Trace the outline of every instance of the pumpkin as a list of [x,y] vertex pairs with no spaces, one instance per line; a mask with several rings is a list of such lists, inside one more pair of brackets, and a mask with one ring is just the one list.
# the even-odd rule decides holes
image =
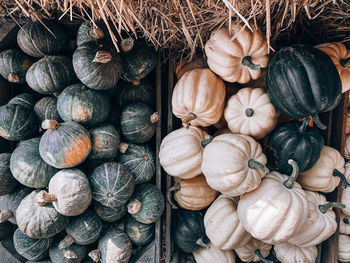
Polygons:
[[90,177],[90,182],[92,191],[92,195],[93,199],[99,202],[103,205],[110,207],[119,207],[127,202],[132,194],[134,189],[135,183],[134,177],[128,169],[124,165],[114,162],[107,162],[94,169],[93,173]]
[[92,25],[92,26],[87,22],[83,21],[80,26],[78,30],[76,41],[77,46],[79,46],[87,42],[95,42],[100,39],[103,39],[105,35],[102,29],[99,27],[95,25]]
[[340,233],[348,235],[350,235],[350,220],[349,216],[346,215],[342,213],[340,215],[339,232]]
[[250,240],[252,238],[250,234],[247,233],[242,224],[238,218],[237,212],[238,198],[220,195],[211,205],[207,210],[204,217],[204,223],[206,234],[210,240],[213,245],[221,249],[226,250],[234,249],[247,244]]
[[222,250],[216,247],[209,242],[208,244],[209,248],[200,248],[194,251],[193,250],[193,255],[197,263],[210,263],[214,262],[227,263],[235,263],[236,261],[234,252],[231,250]]
[[264,262],[264,260],[270,253],[270,251],[272,247],[272,245],[267,244],[254,238],[251,238],[248,243],[235,249],[234,250],[240,259],[245,262],[257,262],[261,260]]
[[31,56],[40,58],[46,55],[54,55],[66,51],[68,47],[69,43],[69,38],[68,34],[63,27],[59,24],[52,21],[45,20],[43,21],[28,22],[21,27],[17,35],[17,42],[22,51],[26,53]]
[[55,121],[61,122],[62,120],[58,112],[57,107],[57,98],[53,97],[43,97],[43,98],[36,102],[35,107],[34,105],[34,110],[40,123],[41,123],[46,119],[57,120]]
[[13,236],[14,247],[19,254],[29,260],[40,260],[44,258],[48,255],[48,250],[51,244],[52,244],[53,238],[47,238],[37,239],[31,238],[24,234],[21,230],[17,228]]
[[155,231],[155,225],[153,224],[144,224],[140,222],[139,222],[131,216],[130,215],[126,217],[125,222],[125,232],[129,237],[132,243],[136,245],[141,246],[145,245],[149,243],[154,239]]
[[[347,134],[346,137],[344,148],[344,158],[348,160],[350,159],[350,134]],[[348,117],[346,118],[350,120],[350,117]]]
[[274,106],[272,105],[268,96],[262,88],[244,88],[240,90],[228,100],[224,113],[225,119],[227,121],[228,127],[232,132],[251,136],[256,139],[260,139],[266,136],[269,132],[273,130],[277,123],[278,113]]
[[28,109],[33,110],[34,106],[36,102],[36,100],[33,96],[32,94],[26,93],[22,93],[12,98],[7,104],[20,105]]
[[32,58],[20,50],[13,49],[5,50],[0,53],[0,75],[9,81],[15,83],[25,83],[25,77],[27,72],[30,67],[34,62]]
[[338,245],[337,258],[339,262],[349,262],[350,260],[350,249],[349,251],[350,245],[350,236],[343,234],[339,234]]
[[61,91],[69,85],[75,81],[75,76],[71,60],[64,56],[46,56],[35,63],[31,66],[27,72],[26,76],[26,80],[29,86],[35,91],[42,94],[50,94]]
[[257,188],[268,170],[264,165],[266,164],[266,158],[259,143],[249,136],[237,134],[223,134],[214,138],[204,149],[203,155],[202,170],[210,187],[228,196],[238,196],[246,192],[249,192]]
[[176,84],[172,96],[172,111],[174,115],[182,120],[185,125],[189,125],[206,127],[218,122],[223,112],[225,96],[225,83],[209,69],[195,69],[185,73]]
[[14,141],[25,140],[34,137],[38,132],[38,122],[34,111],[17,104],[8,104],[0,107],[0,136],[8,140]]
[[45,120],[42,125],[42,129],[47,129],[41,138],[39,146],[39,152],[42,159],[50,165],[56,168],[68,168],[73,167],[83,162],[89,154],[91,150],[91,141],[89,132],[84,127],[77,123],[71,121],[69,122],[59,123],[54,120]]
[[119,220],[124,217],[127,213],[127,209],[126,204],[118,207],[111,207],[105,206],[100,203],[96,201],[93,201],[92,206],[93,204],[93,208],[98,216],[104,221],[109,223],[113,223]]
[[301,248],[291,244],[290,244],[286,242],[274,245],[274,250],[276,254],[276,258],[282,262],[289,263],[301,262],[306,263],[315,263],[316,261],[318,251],[317,250],[316,246],[307,247],[305,248]]
[[160,145],[159,156],[160,163],[167,174],[183,179],[188,179],[196,177],[202,173],[201,167],[203,156],[203,149],[202,142],[206,142],[208,133],[194,126],[190,126],[187,130],[185,127],[173,131],[164,137]]
[[121,143],[119,149],[121,153],[118,158],[118,162],[119,162],[127,167],[133,175],[135,179],[135,184],[139,184],[148,182],[152,179],[156,171],[156,166],[155,155],[152,149],[148,145],[144,144],[141,145]]
[[137,185],[136,184],[134,192],[131,197],[129,203],[128,201],[127,207],[129,214],[131,214],[133,218],[142,223],[146,224],[150,224],[154,222],[160,218],[164,210],[164,198],[161,192],[158,187],[152,184],[147,183],[143,184]]
[[257,79],[261,73],[261,68],[267,67],[268,61],[268,45],[265,36],[261,30],[251,24],[247,27],[243,24],[238,24],[231,27],[233,28],[224,27],[214,30],[211,34],[209,39],[205,45],[205,51],[209,68],[224,80],[230,82],[246,83],[253,79]]
[[156,132],[157,124],[160,119],[158,113],[153,111],[150,107],[145,104],[136,102],[138,103],[133,103],[124,108],[121,115],[121,130],[125,138],[129,141],[133,143],[137,143],[139,144],[144,143],[150,140]]
[[336,43],[325,43],[315,46],[319,49],[325,53],[330,57],[337,69],[341,79],[342,85],[342,93],[344,93],[350,89],[350,52],[345,45],[339,42],[334,42]]
[[1,153],[0,156],[0,196],[2,196],[10,193],[14,191],[18,183],[18,182],[13,176],[10,169],[10,163],[11,153]]
[[324,53],[316,48],[309,46],[299,44],[285,47],[280,49],[270,61],[267,74],[266,83],[266,90],[273,105],[282,112],[286,116],[294,119],[303,118],[311,115],[316,125],[321,129],[326,129],[326,127],[320,120],[318,114],[321,112],[326,112],[335,108],[341,100],[341,81],[337,70],[331,59]]
[[73,64],[74,70],[77,76],[82,83],[88,87],[95,90],[105,90],[113,88],[117,83],[120,76],[122,72],[122,64],[121,59],[119,55],[116,51],[114,47],[106,45],[103,43],[98,43],[88,42],[80,45],[75,51],[73,55]]
[[341,193],[341,203],[345,205],[344,209],[343,207],[342,209],[342,213],[348,216],[350,216],[350,186],[349,188],[343,189]]
[[344,167],[345,162],[343,157],[341,155],[337,150],[333,148],[328,146],[324,146],[321,152],[320,157],[314,166],[309,170],[301,173],[298,177],[298,181],[304,189],[311,191],[315,191],[326,192],[326,193],[331,192],[337,187],[341,179],[345,188],[347,183],[345,178],[343,174],[345,170]]
[[51,203],[41,206],[36,202],[36,198],[40,190],[34,190],[22,200],[18,207],[16,211],[16,219],[18,227],[22,232],[30,237],[35,238],[47,238],[55,235],[60,232],[64,229],[68,222],[69,218],[57,212]]
[[49,254],[50,258],[53,263],[78,263],[82,261],[87,254],[87,247],[82,245],[74,244],[66,248],[59,248],[59,243],[57,242],[51,246],[49,250]]

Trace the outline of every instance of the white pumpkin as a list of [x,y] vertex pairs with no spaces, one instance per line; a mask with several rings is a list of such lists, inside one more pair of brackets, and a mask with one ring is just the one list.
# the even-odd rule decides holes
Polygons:
[[236,263],[234,251],[230,250],[221,250],[210,243],[208,244],[210,248],[201,248],[193,252],[193,255],[197,263],[212,263],[216,262],[225,263]]
[[350,187],[346,187],[348,188],[342,190],[341,197],[341,203],[345,205],[345,208],[342,209],[342,213],[348,216],[350,216]]
[[254,238],[251,238],[249,242],[245,245],[238,248],[234,249],[236,253],[242,261],[247,262],[257,262],[263,259],[261,257],[266,258],[270,253],[270,251],[272,247],[272,245],[267,244]]
[[350,236],[342,234],[339,234],[338,247],[338,252],[337,257],[339,262],[350,262]]
[[318,254],[316,246],[313,246],[305,248],[301,248],[286,242],[285,243],[277,244],[274,246],[274,250],[276,254],[277,259],[283,263],[315,263]]
[[339,229],[339,233],[346,234],[346,235],[350,235],[350,217],[341,213],[340,218]]
[[[345,159],[348,159],[346,160],[350,159],[350,134],[347,134],[346,137],[344,148],[344,155]],[[350,119],[349,116],[348,118]]]

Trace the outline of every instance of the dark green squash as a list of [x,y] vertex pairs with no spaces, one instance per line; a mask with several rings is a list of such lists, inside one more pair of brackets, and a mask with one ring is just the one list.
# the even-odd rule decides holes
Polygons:
[[55,120],[59,122],[63,121],[62,120],[58,112],[57,107],[57,98],[53,97],[44,97],[41,99],[35,104],[34,109],[40,123],[46,119]]
[[92,190],[93,199],[108,207],[119,207],[127,202],[132,194],[135,186],[134,179],[133,175],[131,173],[125,166],[115,162],[108,162],[99,166],[95,169],[90,177],[90,183]]
[[125,222],[125,231],[126,233],[129,237],[132,243],[136,245],[141,246],[145,245],[151,242],[154,238],[155,231],[155,227],[154,224],[144,224],[139,222],[129,215],[129,216],[126,217]]
[[18,183],[18,182],[13,176],[10,169],[10,163],[11,153],[1,153],[0,156],[0,196],[2,196],[10,193],[14,191]]
[[200,212],[181,209],[176,211],[175,215],[173,219],[171,228],[172,230],[171,234],[175,244],[182,250],[187,253],[191,253],[196,250],[202,247],[208,247],[207,243],[209,242],[205,232],[204,223],[204,217]]
[[61,91],[68,86],[74,82],[76,78],[75,76],[71,59],[64,56],[46,56],[35,63],[31,66],[26,75],[26,80],[29,86],[34,90],[39,93],[44,94],[50,94]]
[[15,83],[24,83],[25,79],[26,73],[30,67],[34,62],[33,58],[32,58],[20,50],[13,49],[5,50],[0,53],[0,75],[9,81]]
[[31,94],[27,93],[22,93],[12,98],[7,104],[20,105],[28,109],[33,110],[34,106],[36,102],[36,99]]
[[164,198],[159,188],[152,184],[147,183],[145,184],[136,185],[134,192],[127,206],[129,212],[133,218],[142,223],[146,224],[150,224],[154,222],[159,219],[162,214],[164,210]]
[[287,116],[294,119],[303,118],[311,115],[316,125],[323,130],[327,128],[320,120],[318,114],[321,112],[326,112],[335,108],[340,101],[342,93],[342,86],[339,74],[330,57],[318,49],[311,46],[301,45],[292,45],[279,50],[269,62],[266,81],[266,90],[269,97],[274,106]]
[[153,151],[149,146],[145,144],[141,145],[121,143],[119,148],[120,148],[121,153],[118,158],[118,162],[126,166],[132,173],[135,179],[135,184],[139,184],[148,182],[152,179],[154,175],[156,170],[155,155]]
[[59,247],[59,243],[57,242],[51,246],[49,250],[49,254],[50,258],[53,263],[79,263],[84,259],[88,252],[86,246],[79,245],[74,243],[68,247],[60,249]]
[[89,154],[91,150],[91,141],[89,132],[80,124],[73,122],[65,122],[59,124],[57,121],[52,120],[48,121],[43,121],[42,128],[47,130],[42,136],[40,141],[39,152],[42,159],[50,165],[56,168],[68,168],[73,167],[83,162]]
[[31,56],[40,58],[46,55],[54,55],[66,51],[68,47],[69,43],[69,38],[68,34],[62,26],[52,21],[44,20],[44,25],[39,21],[32,22],[28,22],[21,27],[17,35],[17,42],[22,51],[26,53]]
[[76,50],[73,55],[73,65],[75,72],[77,76],[83,84],[92,89],[97,90],[105,90],[113,88],[117,83],[120,76],[122,72],[122,66],[121,59],[114,47],[107,45],[103,43],[98,43],[88,42],[79,46]]
[[31,238],[26,235],[18,228],[17,228],[13,236],[14,246],[16,250],[20,255],[29,260],[40,260],[45,258],[48,254],[48,250],[53,241],[53,237],[49,238],[35,239]]
[[124,108],[121,117],[121,129],[123,134],[127,140],[133,143],[138,143],[136,144],[144,143],[148,141],[152,138],[156,131],[157,123],[159,121],[159,117],[158,113],[154,112],[150,107],[145,104],[141,103],[133,103]]
[[100,203],[96,201],[93,201],[92,206],[93,204],[93,208],[98,216],[104,221],[109,223],[113,223],[116,222],[122,218],[127,214],[127,209],[126,204],[122,205],[118,207],[109,207],[105,206]]
[[96,41],[104,38],[104,34],[103,30],[99,27],[95,27],[94,25],[90,25],[88,22],[84,21],[80,26],[78,30],[76,42],[77,46],[79,46],[85,43],[90,42],[96,42]]
[[102,93],[102,92],[90,89],[85,86],[81,84],[74,84],[64,89],[62,93],[59,95],[57,103],[57,109],[59,114],[64,121],[74,121],[79,123],[83,125],[92,126],[98,125],[104,121],[108,117],[110,110],[110,103],[109,98]]

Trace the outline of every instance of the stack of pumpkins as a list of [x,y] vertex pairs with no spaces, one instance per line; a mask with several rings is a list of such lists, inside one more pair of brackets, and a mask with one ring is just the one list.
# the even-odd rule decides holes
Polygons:
[[[76,42],[77,46],[72,57],[60,55],[67,51],[69,42],[68,32],[60,25],[51,21],[25,23],[18,32],[17,39],[20,49],[6,50],[0,53],[0,74],[13,83],[27,83],[37,94],[22,93],[0,108],[0,135],[7,140],[19,142],[13,152],[0,154],[0,229],[8,236],[8,221],[18,226],[13,235],[14,245],[18,253],[27,259],[37,262],[49,256],[52,263],[100,262],[104,263],[127,262],[131,256],[133,243],[135,248],[150,243],[154,237],[154,223],[162,214],[164,207],[164,199],[159,189],[154,185],[149,183],[155,173],[155,153],[147,143],[154,136],[159,116],[152,109],[155,102],[155,90],[150,80],[146,77],[156,66],[156,53],[143,43],[127,38],[122,43],[122,51],[120,55],[104,36],[103,31],[84,22],[79,29]],[[125,223],[117,225],[123,217]],[[129,143],[121,142],[122,138]]]
[[[243,262],[315,262],[317,255],[316,245],[329,238],[337,229],[336,217],[332,207],[342,208],[344,212],[350,208],[350,198],[339,203],[328,202],[323,194],[334,191],[340,182],[345,190],[350,192],[350,170],[344,167],[344,159],[336,149],[324,145],[324,141],[317,128],[310,125],[311,121],[321,129],[326,128],[317,114],[333,110],[340,101],[343,92],[349,89],[350,83],[340,73],[345,67],[350,68],[343,60],[350,59],[345,46],[339,43],[323,45],[318,48],[305,45],[294,45],[281,48],[269,62],[267,42],[262,32],[252,24],[232,26],[230,30],[226,27],[213,31],[205,46],[208,68],[198,65],[183,74],[177,82],[172,95],[172,110],[175,116],[182,120],[183,127],[168,134],[162,142],[160,150],[160,161],[165,171],[175,179],[175,185],[168,191],[168,199],[172,203],[171,191],[180,209],[175,211],[172,227],[172,237],[176,245],[184,251],[193,254],[197,263],[216,262],[227,263],[236,261],[234,251]],[[225,81],[246,84],[251,80],[259,79],[263,67],[267,67],[266,87],[243,87],[225,102]],[[227,127],[216,132],[213,136],[208,134],[210,126],[221,122],[226,122]],[[279,115],[289,117],[289,122],[279,122]]]

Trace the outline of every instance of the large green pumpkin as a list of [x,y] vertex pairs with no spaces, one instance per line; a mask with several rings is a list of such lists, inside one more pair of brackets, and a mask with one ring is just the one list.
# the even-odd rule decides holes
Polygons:
[[21,27],[17,35],[17,42],[20,48],[26,53],[31,56],[40,58],[46,55],[53,55],[64,52],[68,48],[69,42],[69,38],[68,34],[62,26],[52,21],[44,20],[44,26],[41,21],[28,22]]
[[33,110],[34,106],[36,102],[36,100],[32,94],[26,93],[22,93],[12,98],[7,104],[20,105],[28,109]]
[[126,204],[122,205],[118,207],[111,207],[105,206],[98,202],[94,200],[93,203],[93,208],[98,216],[104,221],[109,223],[113,223],[116,222],[124,217],[127,213],[127,211]]
[[104,121],[108,117],[110,110],[110,102],[109,98],[102,93],[102,92],[90,89],[85,86],[81,84],[74,84],[64,89],[62,93],[59,95],[57,103],[57,109],[59,114],[64,121],[74,121],[79,123],[83,125],[92,126],[98,125]]
[[11,153],[1,153],[0,156],[0,196],[8,194],[14,191],[18,183],[18,182],[13,176],[10,169],[10,163]]
[[318,49],[311,46],[301,45],[292,45],[280,49],[269,62],[266,81],[266,90],[269,97],[274,106],[287,116],[294,119],[303,118],[311,115],[316,125],[323,130],[327,128],[320,120],[318,114],[321,112],[326,112],[335,108],[340,101],[342,93],[342,86],[339,74],[330,57]]
[[87,247],[82,245],[74,244],[66,248],[59,248],[59,243],[57,242],[51,246],[49,250],[49,254],[50,258],[53,263],[79,263],[84,259],[87,254]]
[[46,119],[55,120],[59,122],[63,121],[62,120],[58,112],[57,107],[57,98],[53,97],[43,97],[43,98],[36,102],[35,107],[34,105],[34,110],[37,116],[40,123]]
[[144,224],[139,222],[130,215],[126,217],[125,222],[125,231],[126,233],[129,237],[132,243],[136,245],[141,246],[145,245],[149,243],[154,239],[155,229],[155,225],[153,224]]
[[95,27],[95,26],[89,24],[88,22],[84,21],[80,26],[78,30],[76,42],[77,46],[79,46],[85,43],[90,42],[96,42],[96,41],[104,38],[104,34],[103,30],[99,27]]
[[34,62],[33,58],[24,53],[20,50],[11,49],[0,52],[0,75],[9,81],[15,83],[25,83],[25,77],[27,72],[30,67]]

